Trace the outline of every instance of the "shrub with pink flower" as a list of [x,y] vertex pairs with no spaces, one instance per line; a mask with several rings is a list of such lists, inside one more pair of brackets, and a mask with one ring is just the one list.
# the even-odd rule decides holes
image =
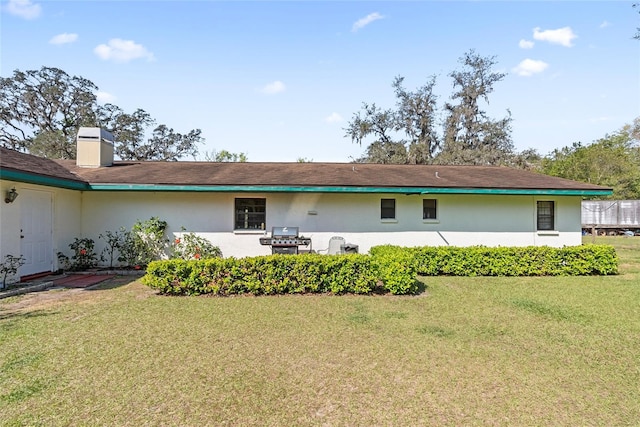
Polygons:
[[98,262],[97,255],[94,250],[94,240],[89,238],[75,238],[73,243],[69,244],[69,248],[74,252],[70,259],[62,253],[58,253],[59,260],[65,260],[65,265],[60,267],[65,267],[75,271],[84,270],[95,267]]
[[189,260],[196,259],[217,258],[222,257],[222,253],[218,246],[213,245],[210,241],[203,237],[199,236],[192,232],[184,233],[179,237],[175,238],[172,246],[171,257]]

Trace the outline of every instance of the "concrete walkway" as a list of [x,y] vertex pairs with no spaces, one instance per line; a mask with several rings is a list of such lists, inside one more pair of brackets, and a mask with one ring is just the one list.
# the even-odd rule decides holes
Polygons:
[[0,299],[31,292],[37,292],[45,290],[51,287],[78,288],[86,288],[116,277],[116,275],[136,275],[140,276],[144,274],[144,271],[128,271],[109,270],[107,271],[95,271],[72,273],[57,275],[53,274],[45,276],[26,282],[21,283],[20,286],[0,290]]

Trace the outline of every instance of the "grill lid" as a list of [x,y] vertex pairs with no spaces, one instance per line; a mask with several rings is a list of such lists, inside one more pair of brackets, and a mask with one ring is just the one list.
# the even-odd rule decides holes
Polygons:
[[289,227],[283,226],[285,227],[272,227],[271,238],[287,238],[298,237],[299,227]]

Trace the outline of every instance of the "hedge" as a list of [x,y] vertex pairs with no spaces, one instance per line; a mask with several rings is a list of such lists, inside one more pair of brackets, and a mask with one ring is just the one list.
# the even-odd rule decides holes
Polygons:
[[412,260],[418,274],[426,276],[448,275],[453,276],[558,276],[603,275],[618,274],[618,257],[612,245],[589,245],[554,248],[546,246],[512,247],[486,247],[482,246],[462,247],[441,246],[437,247],[418,247],[410,248],[387,245],[372,247],[370,253],[374,258],[383,256],[392,258],[401,257]]
[[547,276],[608,275],[617,273],[618,259],[613,247],[608,245],[590,245],[560,248],[542,247],[417,247],[412,248],[384,245],[371,248],[370,254],[330,255],[304,254],[295,256],[287,255],[275,255],[241,258],[216,258],[200,260],[173,259],[165,261],[153,261],[148,265],[146,274],[142,279],[143,283],[165,294],[174,295],[196,295],[205,294],[222,295],[245,294],[263,295],[304,293],[363,294],[386,292],[393,294],[414,294],[419,290],[415,275],[490,276]]
[[360,254],[342,255],[327,255],[305,254],[296,256],[284,255],[273,255],[256,257],[195,260],[190,261],[177,259],[151,262],[147,268],[147,273],[142,279],[143,283],[165,294],[176,295],[193,295],[206,294],[221,295],[244,294],[264,295],[294,293],[325,293],[342,294],[346,293],[365,294],[375,292],[389,292],[393,294],[415,293],[417,286],[415,282],[415,270],[409,267],[394,269],[389,266],[382,266],[372,257]]

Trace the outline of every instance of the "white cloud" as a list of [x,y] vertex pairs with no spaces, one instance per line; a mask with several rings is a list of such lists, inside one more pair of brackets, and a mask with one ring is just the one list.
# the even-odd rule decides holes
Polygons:
[[567,47],[573,46],[572,41],[573,39],[577,38],[577,36],[570,27],[565,27],[553,30],[543,30],[541,31],[539,27],[535,27],[533,31],[533,37],[535,40],[546,41],[553,44],[558,44]]
[[605,20],[605,21],[602,22],[599,26],[599,28],[603,29],[608,27],[611,26],[611,23]]
[[269,95],[277,94],[286,90],[286,87],[284,83],[280,81],[274,81],[264,86],[261,90],[262,93]]
[[10,14],[16,16],[29,20],[34,19],[39,17],[42,11],[42,7],[38,4],[34,4],[29,0],[9,0],[6,6],[5,5],[5,10]]
[[541,60],[525,59],[518,64],[513,70],[517,74],[521,76],[527,77],[543,72],[550,65]]
[[97,102],[103,104],[111,103],[115,102],[116,98],[115,96],[107,92],[102,91],[98,91],[96,95]]
[[324,121],[328,123],[338,123],[343,121],[342,115],[341,117],[337,112],[332,112],[329,116],[325,117]]
[[534,44],[534,42],[527,40],[522,39],[519,43],[519,47],[523,49],[529,49],[533,48]]
[[55,36],[49,40],[49,44],[59,45],[71,43],[75,42],[78,38],[78,34],[72,33],[63,33]]
[[365,17],[360,19],[353,24],[352,28],[352,32],[355,32],[363,28],[369,24],[377,20],[383,19],[385,17],[377,12],[375,12],[370,14]]
[[100,58],[104,60],[112,60],[116,62],[122,63],[141,58],[146,58],[148,62],[155,60],[153,53],[149,52],[145,47],[130,40],[124,40],[117,38],[109,40],[108,44],[100,44],[94,49],[94,53]]

